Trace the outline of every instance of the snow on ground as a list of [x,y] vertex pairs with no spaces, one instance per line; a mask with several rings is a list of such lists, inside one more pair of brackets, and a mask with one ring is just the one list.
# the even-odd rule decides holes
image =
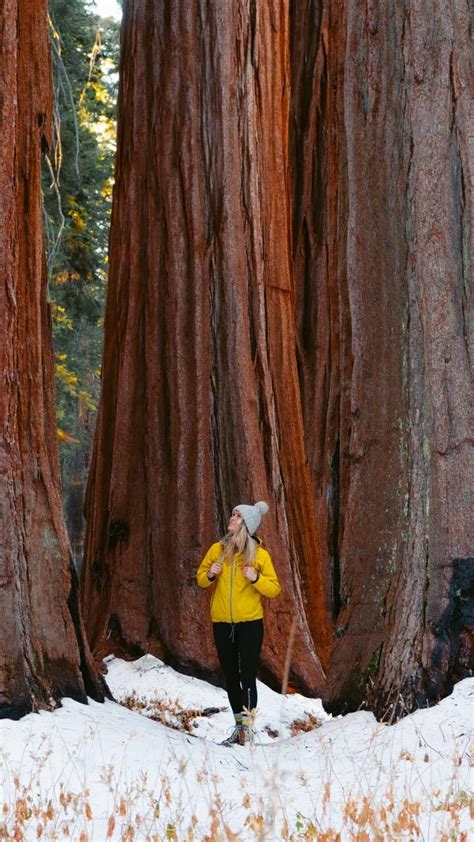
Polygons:
[[[320,839],[326,842],[406,840],[468,840],[473,825],[474,727],[474,677],[458,683],[450,697],[431,709],[423,709],[391,726],[378,723],[370,713],[360,712],[333,719],[325,713],[319,701],[297,695],[281,696],[260,683],[254,745],[228,748],[218,745],[233,726],[225,691],[179,673],[149,655],[131,663],[109,658],[107,680],[115,698],[136,710],[114,702],[84,706],[67,699],[57,711],[32,714],[18,722],[0,720],[0,839],[28,840],[68,838],[82,842],[113,840],[241,840]],[[205,717],[196,715],[205,708],[227,708]],[[190,733],[169,726],[189,727]]]

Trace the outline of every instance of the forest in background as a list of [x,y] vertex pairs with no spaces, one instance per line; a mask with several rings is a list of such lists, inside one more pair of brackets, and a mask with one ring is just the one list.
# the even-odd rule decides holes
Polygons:
[[116,127],[116,104],[118,87],[119,23],[111,18],[99,19],[83,0],[49,0],[49,34],[51,47],[53,95],[54,99],[52,145],[43,158],[42,186],[44,203],[44,224],[55,355],[58,430],[64,510],[75,563],[79,569],[82,557],[84,532],[83,504],[91,446],[100,391],[100,371],[103,342],[103,320],[106,287],[108,238],[111,210]]
[[[262,676],[277,687],[283,674],[286,641],[297,618],[290,682],[342,710],[365,704],[390,718],[437,699],[473,669],[472,368],[472,163],[469,144],[470,33],[467,12],[454,4],[426,15],[423,6],[386,11],[382,2],[333,4],[320,0],[262,4],[233,0],[225,16],[219,3],[125,3],[120,62],[118,133],[100,405],[85,506],[87,535],[80,590],[63,517],[66,510],[77,558],[77,515],[97,397],[106,254],[103,236],[110,209],[113,105],[117,44],[112,31],[96,42],[96,26],[79,3],[53,4],[49,26],[45,0],[7,4],[1,22],[2,145],[0,253],[5,273],[4,432],[0,462],[5,524],[0,595],[0,710],[6,717],[51,705],[63,696],[103,699],[107,691],[97,665],[106,651],[133,657],[149,651],[194,674],[216,677],[206,607],[194,584],[195,566],[237,500],[269,499],[271,510],[264,536],[279,566],[284,596],[268,614]],[[62,436],[63,507],[56,438]],[[58,422],[54,410],[54,363],[58,380]],[[57,332],[53,357],[50,316]]]

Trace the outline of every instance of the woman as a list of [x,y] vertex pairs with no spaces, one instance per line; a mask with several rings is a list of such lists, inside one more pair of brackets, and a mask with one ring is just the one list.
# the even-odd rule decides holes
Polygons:
[[239,505],[234,508],[228,524],[228,532],[224,538],[210,547],[196,574],[199,586],[205,588],[213,587],[210,609],[215,643],[220,664],[224,673],[229,700],[235,719],[235,727],[229,738],[222,744],[229,745],[236,743],[242,745],[249,740],[249,731],[253,718],[251,711],[256,708],[257,700],[256,676],[263,637],[263,611],[261,596],[276,597],[281,589],[269,553],[263,548],[261,540],[255,534],[260,524],[262,516],[268,512],[268,505],[264,502],[258,502],[254,505]]

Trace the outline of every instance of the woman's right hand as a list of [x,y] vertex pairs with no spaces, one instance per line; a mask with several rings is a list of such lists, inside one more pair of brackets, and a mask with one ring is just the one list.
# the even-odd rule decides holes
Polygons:
[[222,571],[222,566],[223,565],[218,562],[214,562],[211,566],[208,575],[209,577],[216,578]]

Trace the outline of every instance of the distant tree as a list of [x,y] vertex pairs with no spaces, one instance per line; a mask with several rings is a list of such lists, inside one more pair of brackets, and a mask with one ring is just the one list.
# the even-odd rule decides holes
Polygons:
[[103,700],[105,688],[91,657],[83,631],[78,602],[77,578],[71,562],[68,539],[62,514],[54,406],[55,388],[41,210],[40,166],[41,152],[47,154],[51,141],[52,100],[46,0],[31,0],[27,3],[6,3],[0,17],[0,69],[2,158],[0,169],[1,224],[0,231],[2,342],[2,434],[0,442],[0,495],[2,502],[0,577],[0,717],[16,717],[40,707],[49,707],[64,695],[86,702],[86,694]]
[[57,411],[63,493],[67,523],[76,563],[80,563],[84,531],[83,498],[100,385],[100,366],[103,337],[103,321],[107,268],[107,255],[115,147],[115,119],[118,72],[119,33],[117,22],[111,19],[102,20],[92,13],[86,0],[49,0],[51,50],[53,74],[54,114],[52,144],[43,166],[44,214],[48,260],[49,292],[52,308],[57,388]]

